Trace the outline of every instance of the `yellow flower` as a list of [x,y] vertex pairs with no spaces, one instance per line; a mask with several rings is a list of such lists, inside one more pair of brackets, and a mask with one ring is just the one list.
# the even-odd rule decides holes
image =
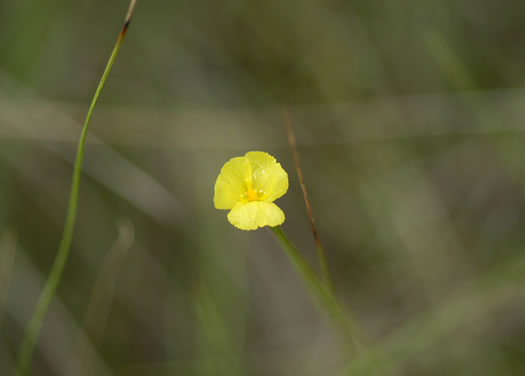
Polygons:
[[281,209],[272,202],[284,195],[288,189],[288,175],[274,157],[264,152],[254,151],[246,153],[243,157],[232,158],[224,165],[217,179],[215,186],[214,204],[216,209],[231,209],[227,217],[231,224],[242,230],[254,230],[260,227],[269,226],[273,227],[284,223],[285,216]]

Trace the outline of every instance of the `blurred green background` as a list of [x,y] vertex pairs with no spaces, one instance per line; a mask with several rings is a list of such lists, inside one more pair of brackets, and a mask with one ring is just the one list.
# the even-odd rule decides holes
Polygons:
[[[353,363],[340,354],[333,328],[316,309],[280,248],[268,231],[242,232],[227,223],[226,212],[213,209],[213,185],[224,162],[253,149],[274,154],[290,175],[290,192],[277,202],[286,214],[285,230],[310,261],[315,262],[314,243],[283,126],[282,104],[290,110],[310,199],[340,298],[367,332],[371,352],[361,358],[379,368],[361,374],[396,375],[525,375],[525,147],[525,5],[523,1],[390,0],[140,1],[122,49],[93,116],[85,158],[78,217],[70,259],[39,340],[33,375],[348,375]],[[127,8],[128,1],[0,0],[0,375],[10,375],[22,336],[57,250],[65,216],[76,144],[87,108],[117,36]]]

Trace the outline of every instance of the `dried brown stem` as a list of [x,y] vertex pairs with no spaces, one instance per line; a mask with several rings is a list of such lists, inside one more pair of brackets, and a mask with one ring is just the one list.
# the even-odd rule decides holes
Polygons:
[[128,11],[125,18],[124,25],[120,34],[119,39],[122,39],[126,33],[134,13],[135,8],[136,4],[136,0],[131,0],[128,10]]
[[332,282],[328,269],[324,249],[322,246],[315,221],[312,210],[301,167],[297,150],[295,135],[292,127],[291,118],[287,107],[283,104],[283,110],[284,120],[288,141],[291,151],[300,184],[305,202],[311,226],[320,266],[320,271],[323,278],[330,288],[334,288]]

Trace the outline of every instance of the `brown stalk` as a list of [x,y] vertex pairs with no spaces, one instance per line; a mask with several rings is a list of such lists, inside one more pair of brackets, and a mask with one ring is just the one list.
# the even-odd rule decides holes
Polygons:
[[301,167],[297,150],[295,135],[292,126],[290,114],[285,104],[283,108],[284,121],[288,140],[300,184],[305,202],[309,219],[311,224],[312,232],[317,252],[320,268],[320,272],[322,277],[331,289],[333,289],[333,284],[329,273],[324,250],[318,232],[312,210]]

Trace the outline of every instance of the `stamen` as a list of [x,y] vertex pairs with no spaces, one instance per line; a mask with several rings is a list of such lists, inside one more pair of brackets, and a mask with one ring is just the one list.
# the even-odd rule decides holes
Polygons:
[[246,192],[246,196],[249,201],[253,201],[258,199],[258,192],[250,187],[249,185]]

